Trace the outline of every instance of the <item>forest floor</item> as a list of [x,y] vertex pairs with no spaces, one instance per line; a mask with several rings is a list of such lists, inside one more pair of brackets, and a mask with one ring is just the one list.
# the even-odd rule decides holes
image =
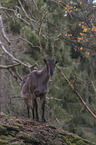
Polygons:
[[95,144],[76,135],[72,133],[70,133],[64,130],[59,128],[54,125],[54,126],[47,123],[44,123],[35,121],[27,120],[23,118],[10,117],[10,116],[4,114],[0,114],[0,145],[95,145]]

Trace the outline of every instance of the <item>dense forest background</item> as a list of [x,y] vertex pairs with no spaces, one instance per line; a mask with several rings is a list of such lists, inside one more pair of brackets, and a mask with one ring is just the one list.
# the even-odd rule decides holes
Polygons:
[[[12,116],[28,118],[27,117],[26,107],[21,97],[20,88],[21,81],[23,77],[29,73],[34,69],[40,69],[44,67],[43,56],[45,54],[49,55],[50,57],[55,56],[58,62],[57,66],[59,67],[60,71],[55,67],[55,72],[51,79],[49,83],[50,90],[46,102],[46,118],[47,122],[54,124],[59,127],[76,134],[91,141],[96,142],[96,76],[96,3],[93,2],[93,0],[72,0],[74,1],[66,0],[5,0],[1,0],[0,7],[0,112],[6,113]],[[70,86],[70,82],[75,89],[80,95],[87,105],[91,110],[94,114],[90,114],[82,103],[79,97],[74,92]],[[62,73],[69,79],[69,83],[65,81],[67,80],[61,75]]]

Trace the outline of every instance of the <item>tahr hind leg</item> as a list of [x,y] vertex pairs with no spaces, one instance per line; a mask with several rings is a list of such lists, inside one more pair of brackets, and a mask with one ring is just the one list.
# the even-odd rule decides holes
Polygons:
[[41,97],[41,104],[42,116],[41,115],[42,119],[42,122],[46,122],[45,117],[45,106],[46,96],[42,96],[44,97]]
[[37,119],[35,120],[39,121],[38,110],[38,106],[37,101],[35,95],[35,93],[32,97],[32,109],[33,119]]
[[29,106],[28,99],[24,99],[24,101],[27,107],[27,113],[29,119],[30,117],[29,108],[30,110]]

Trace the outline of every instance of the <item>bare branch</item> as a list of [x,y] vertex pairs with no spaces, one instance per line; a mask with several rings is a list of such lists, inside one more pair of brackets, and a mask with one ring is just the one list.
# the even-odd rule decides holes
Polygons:
[[22,95],[17,95],[19,96],[13,96],[9,98],[11,99],[15,99],[13,98],[18,99],[22,99],[22,100],[24,99],[20,96]]
[[20,65],[20,63],[17,64],[9,65],[8,66],[4,65],[0,65],[0,69],[7,69],[15,67]]
[[0,6],[0,9],[10,11],[14,12],[14,10],[13,9],[9,9],[5,7]]
[[29,68],[34,68],[32,67],[37,66],[37,63],[33,64],[35,65],[26,64],[13,56],[12,54],[7,51],[1,41],[0,40],[0,44],[4,52],[9,56],[15,61],[24,66],[28,67]]
[[92,85],[94,89],[95,93],[96,92],[96,88],[92,80]]
[[27,18],[31,20],[32,21],[37,22],[37,21],[29,17],[22,4],[20,0],[18,0],[19,3],[21,7]]
[[44,57],[45,53],[42,46],[41,42],[40,37],[42,33],[41,34],[43,21],[47,14],[47,12],[42,16],[42,20],[40,25],[39,34],[39,42],[42,54],[43,54]]
[[9,69],[8,69],[10,73],[15,79],[16,81],[19,85],[21,87],[20,79],[18,77],[15,73],[16,72],[13,72],[11,68]]
[[36,3],[35,0],[33,0],[34,3],[37,11],[40,13],[40,11],[39,11]]
[[48,100],[53,100],[62,101],[62,99],[59,99],[51,97],[52,98],[47,97]]
[[39,48],[40,50],[41,52],[41,50],[40,46],[34,46],[33,43],[22,37],[18,37],[18,38],[13,40],[12,38],[11,41],[14,41],[20,39],[28,43],[33,47],[35,48]]
[[21,19],[23,21],[28,25],[30,25],[30,23],[24,19],[22,18],[20,14],[15,15],[17,16],[17,18]]
[[12,11],[16,17],[20,19],[26,23],[28,25],[30,25],[30,23],[24,19],[23,19],[19,13],[17,13],[17,10],[9,9],[1,6],[0,9],[2,9],[8,11]]
[[56,64],[56,67],[59,71],[60,73],[64,78],[69,85],[73,91],[79,98],[82,103],[91,115],[96,119],[96,116],[90,109],[84,101],[81,96],[77,91],[76,89],[75,91],[75,89],[68,79],[65,75]]
[[54,57],[54,42],[52,42],[52,57]]
[[9,45],[10,43],[10,42],[8,38],[5,33],[2,20],[2,16],[0,14],[0,23],[2,31],[3,36],[8,43]]

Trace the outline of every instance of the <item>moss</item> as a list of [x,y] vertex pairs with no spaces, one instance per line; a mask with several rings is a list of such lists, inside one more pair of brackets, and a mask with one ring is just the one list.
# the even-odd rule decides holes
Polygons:
[[18,142],[13,142],[9,145],[25,145],[25,143],[23,143],[16,141]]
[[[16,119],[12,118],[8,119],[2,117],[1,119],[0,130],[0,145],[4,145],[8,144],[13,145],[25,145],[37,144],[42,145],[46,144],[55,145],[60,145],[64,144],[69,145],[92,145],[92,144],[87,142],[87,143],[79,137],[74,134],[68,132],[53,125],[47,124],[46,123],[44,124],[40,122],[33,121],[22,119]],[[4,126],[3,122],[6,121],[6,123]],[[5,114],[4,116],[6,116]]]
[[12,135],[4,136],[6,135],[1,135],[0,138],[1,140],[10,142],[10,141],[14,140],[14,137],[10,136]]
[[59,134],[64,136],[68,134],[68,132],[63,130],[64,129],[58,129],[55,131]]
[[7,136],[3,135],[0,135],[0,139],[6,140]]
[[6,138],[7,141],[10,141],[15,140],[13,139],[15,138],[10,135],[9,134]]
[[22,125],[19,123],[15,123],[14,125],[20,128],[22,128]]
[[1,115],[0,113],[0,118],[3,118],[10,119],[10,116],[7,115],[2,113]]
[[62,145],[62,140],[59,139],[59,141],[57,137],[54,141],[54,145]]
[[16,131],[11,131],[9,134],[14,137],[16,136]]
[[46,126],[47,128],[56,129],[56,128],[55,124],[53,127],[53,125],[50,125]]
[[6,132],[6,128],[0,124],[0,134],[5,134]]
[[0,123],[0,130],[5,130],[5,129]]
[[36,140],[35,136],[34,138],[34,133],[31,137],[30,135],[26,133],[21,131],[21,132],[18,133],[17,136],[19,139],[23,139],[25,143],[26,142],[30,142],[29,143]]
[[18,132],[19,131],[19,127],[15,126],[11,125],[13,126],[5,125],[3,126],[7,128],[7,130],[13,131],[17,131]]
[[67,138],[69,137],[64,137],[64,140],[67,145],[71,145],[71,143],[69,139]]
[[4,141],[0,139],[0,145],[7,145],[9,143],[6,141]]
[[90,144],[86,144],[84,141],[80,140],[77,142],[76,141],[76,145],[88,145]]

